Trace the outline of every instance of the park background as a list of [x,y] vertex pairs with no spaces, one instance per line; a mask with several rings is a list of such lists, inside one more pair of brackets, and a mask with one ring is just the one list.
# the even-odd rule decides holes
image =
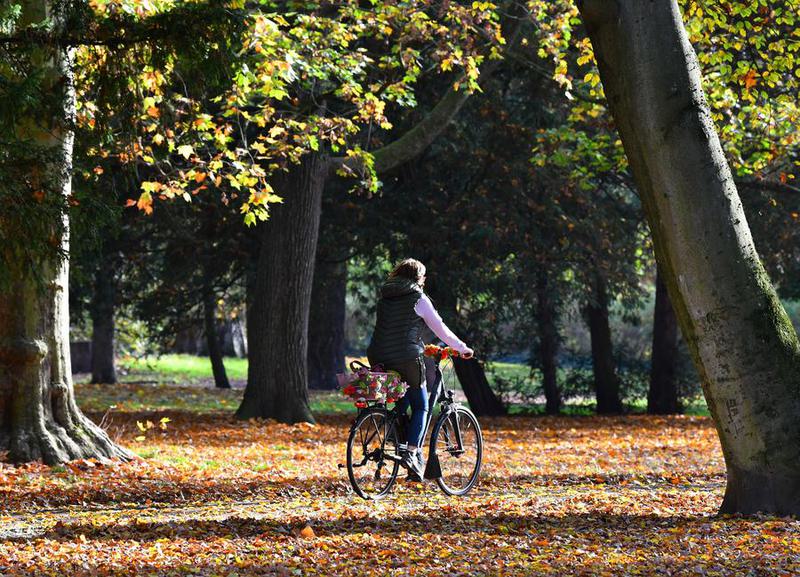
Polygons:
[[[728,476],[715,424],[658,266],[639,192],[606,100],[590,37],[573,2],[183,2],[34,0],[1,5],[2,195],[1,337],[10,338],[17,312],[32,310],[41,279],[69,254],[69,337],[76,406],[67,411],[75,423],[88,416],[85,438],[55,424],[62,416],[47,406],[57,387],[44,383],[41,395],[0,384],[0,575],[65,575],[542,574],[793,574],[800,571],[800,526],[792,515],[719,515]],[[397,260],[418,257],[429,269],[426,290],[450,327],[476,350],[477,360],[455,361],[458,395],[479,415],[487,445],[480,485],[467,498],[446,498],[431,484],[399,483],[391,497],[375,504],[356,498],[338,466],[355,409],[334,387],[347,362],[365,356],[380,285]],[[698,57],[708,104],[761,260],[795,328],[800,322],[797,222],[800,217],[797,1],[683,2],[658,9],[678,13]],[[13,431],[10,407],[44,405],[45,430]],[[36,126],[66,110],[74,145]],[[67,167],[66,177],[51,164],[53,150]],[[44,26],[30,26],[43,11],[55,15]],[[61,79],[69,60],[75,87]],[[73,379],[61,375],[72,399]]]

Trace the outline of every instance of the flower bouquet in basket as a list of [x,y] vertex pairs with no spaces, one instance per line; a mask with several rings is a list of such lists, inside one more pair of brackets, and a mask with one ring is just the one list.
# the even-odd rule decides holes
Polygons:
[[363,365],[357,368],[351,366],[352,373],[338,374],[339,387],[343,395],[353,400],[356,408],[365,408],[370,400],[381,403],[392,403],[397,401],[405,395],[408,385],[403,381],[398,373],[393,371],[385,372],[373,371]]
[[425,345],[424,351],[424,355],[430,357],[437,358],[442,361],[446,360],[448,358],[458,358],[462,355],[457,350],[450,347],[440,347],[433,344]]

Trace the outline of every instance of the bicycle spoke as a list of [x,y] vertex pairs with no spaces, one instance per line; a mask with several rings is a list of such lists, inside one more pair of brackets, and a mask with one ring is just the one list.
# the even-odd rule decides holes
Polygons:
[[436,442],[436,448],[443,476],[438,481],[440,486],[447,492],[451,494],[462,494],[468,491],[475,483],[479,472],[482,449],[481,444],[480,432],[472,415],[461,408],[450,413],[441,424]]
[[[375,436],[376,435],[369,431],[368,436],[365,441],[364,439],[362,442],[362,447],[363,447],[365,452],[366,452],[366,448],[372,441],[375,437]],[[381,440],[379,438],[378,444],[383,444]]]
[[[364,414],[357,423],[348,442],[348,473],[352,484],[357,493],[364,498],[379,498],[387,493],[393,484],[397,474],[398,467],[397,463],[385,459],[385,451],[396,451],[394,443],[389,443],[388,438],[391,430],[391,423],[384,412],[377,411]],[[357,451],[356,447],[360,447],[363,458],[359,464],[358,459],[353,453]]]
[[378,424],[375,422],[375,418],[372,414],[370,419],[375,429],[375,431],[378,436],[378,441],[382,446],[384,442],[384,441],[381,435]]

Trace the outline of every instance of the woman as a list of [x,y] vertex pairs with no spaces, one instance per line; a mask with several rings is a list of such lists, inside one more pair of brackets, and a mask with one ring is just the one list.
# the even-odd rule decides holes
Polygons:
[[381,297],[378,303],[375,329],[367,353],[370,366],[382,365],[384,369],[398,372],[409,387],[405,396],[398,404],[398,412],[405,413],[410,402],[412,415],[407,434],[407,452],[403,456],[403,463],[409,468],[409,479],[421,480],[424,468],[422,453],[420,448],[428,410],[428,397],[425,380],[425,370],[422,356],[423,344],[421,337],[424,325],[428,326],[438,338],[468,359],[474,352],[445,325],[430,300],[423,292],[426,269],[422,263],[414,259],[405,259],[396,266],[381,289]]

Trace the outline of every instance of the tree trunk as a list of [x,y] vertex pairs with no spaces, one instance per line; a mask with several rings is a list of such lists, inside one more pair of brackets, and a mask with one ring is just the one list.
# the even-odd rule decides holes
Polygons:
[[314,422],[308,402],[307,355],[307,335],[310,303],[320,219],[322,194],[328,169],[326,156],[310,154],[275,182],[275,189],[286,201],[272,206],[270,219],[262,225],[262,240],[254,289],[248,309],[249,364],[247,385],[243,401],[237,412],[237,417],[245,419],[257,417],[272,418],[285,423]]
[[91,313],[92,323],[91,367],[91,383],[113,384],[118,382],[115,366],[115,313],[116,283],[113,251],[104,245],[102,252],[99,266],[95,273],[94,293],[92,299]]
[[221,344],[219,340],[216,322],[216,299],[210,283],[210,279],[206,279],[203,289],[203,297],[204,331],[207,345],[208,353],[211,364],[216,388],[227,389],[232,388],[227,377],[224,364]]
[[593,373],[597,406],[597,412],[601,414],[616,414],[622,412],[622,406],[619,390],[620,385],[613,355],[613,347],[609,323],[608,300],[605,281],[597,274],[591,301],[587,305],[585,311],[590,331]]
[[[9,282],[0,287],[0,447],[8,450],[10,459],[16,463],[40,459],[51,465],[77,458],[106,457],[131,458],[131,454],[113,443],[105,432],[83,415],[75,402],[72,383],[69,350],[68,279],[68,258],[53,257],[40,261],[34,271],[25,254],[13,253],[6,249],[4,259],[9,265]],[[30,60],[38,65],[43,78],[42,93],[52,95],[35,118],[19,119],[18,132],[21,148],[34,143],[39,149],[38,162],[28,165],[31,193],[59,196],[65,200],[71,193],[72,151],[74,136],[70,128],[75,112],[75,97],[71,69],[71,51],[55,45],[28,49]],[[58,24],[59,14],[53,13],[51,1],[35,0],[23,4],[22,22],[26,25],[40,23],[51,18]],[[69,239],[67,214],[63,212],[53,217],[51,242],[56,242],[68,255]]]
[[682,331],[700,375],[706,400],[718,431],[727,468],[728,483],[721,512],[800,514],[800,347],[797,336],[759,260],[733,179],[717,136],[701,86],[698,62],[685,32],[677,2],[642,2],[638,0],[584,0],[580,6],[594,49],[607,98],[633,172],[653,238],[656,255]]
[[505,415],[507,412],[504,406],[491,389],[487,380],[484,368],[475,358],[466,360],[462,359],[453,359],[457,377],[467,398],[470,407],[476,416],[496,416]]
[[345,367],[344,340],[345,304],[347,281],[347,261],[333,262],[318,259],[313,283],[308,336],[308,352],[309,388],[328,390],[335,389],[337,385],[336,374],[343,372]]
[[676,414],[681,412],[678,396],[675,371],[677,365],[678,343],[678,331],[677,320],[665,285],[660,271],[656,277],[656,291],[654,315],[650,381],[647,410],[648,414]]
[[559,414],[561,407],[561,399],[557,379],[557,359],[559,344],[558,330],[556,324],[556,310],[551,296],[547,272],[542,272],[537,280],[537,303],[536,310],[539,338],[538,356],[543,378],[543,386],[546,402],[546,414]]
[[217,327],[217,333],[221,346],[223,356],[227,356],[239,358],[245,358],[247,349],[245,333],[242,322],[239,318],[232,318],[225,321]]
[[[501,401],[492,390],[487,379],[484,367],[476,358],[466,360],[454,358],[453,363],[457,377],[471,409],[477,416],[494,416],[507,414],[507,410]],[[439,278],[437,284],[437,279],[431,279],[431,283],[426,283],[427,293],[432,296],[432,300],[439,311],[451,311],[451,314],[442,316],[457,322],[456,305],[456,298],[451,292],[450,287]],[[462,334],[456,322],[447,324],[458,335]],[[431,258],[426,258],[424,262],[432,262]]]

